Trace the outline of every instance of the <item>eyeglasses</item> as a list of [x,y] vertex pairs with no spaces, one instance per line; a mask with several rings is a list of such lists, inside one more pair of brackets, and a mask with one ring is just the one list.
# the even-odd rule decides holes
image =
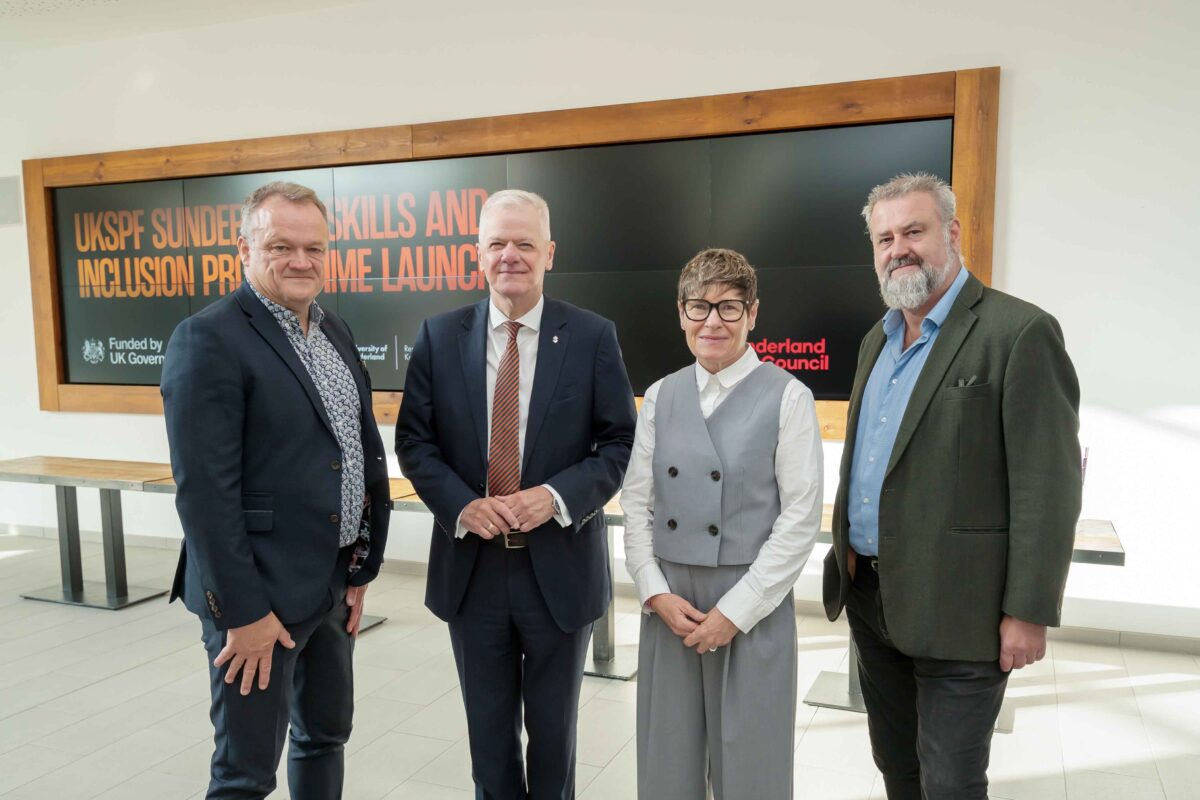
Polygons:
[[687,318],[693,321],[706,321],[715,305],[719,318],[726,322],[735,322],[740,320],[744,315],[749,305],[749,301],[738,299],[727,299],[715,304],[703,299],[684,299],[683,304],[684,312]]

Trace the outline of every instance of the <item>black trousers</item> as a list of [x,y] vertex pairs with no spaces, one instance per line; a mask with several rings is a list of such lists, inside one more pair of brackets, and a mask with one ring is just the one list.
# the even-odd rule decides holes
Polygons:
[[[571,800],[575,795],[576,723],[585,656],[592,625],[567,633],[556,625],[538,587],[527,549],[505,549],[500,540],[481,544],[462,606],[449,627],[468,723],[469,741],[477,800]],[[522,723],[528,735],[526,758],[522,758],[521,735]]]
[[894,647],[887,633],[886,609],[882,605],[877,574],[866,557],[859,557],[853,586],[847,601],[848,621],[858,650],[861,684],[868,715],[869,733],[875,762],[883,775],[889,800],[987,800],[987,770],[992,732],[1003,700],[1008,674],[1000,670],[998,662],[957,661],[910,657]]
[[202,637],[208,656],[212,700],[210,715],[216,735],[207,800],[263,800],[276,788],[276,772],[290,725],[288,780],[292,800],[336,800],[341,797],[344,775],[344,746],[350,735],[353,710],[352,660],[354,640],[345,630],[349,610],[345,605],[348,568],[354,547],[343,548],[331,576],[329,592],[319,612],[302,621],[285,625],[296,646],[289,650],[275,643],[269,686],[264,692],[255,685],[248,696],[240,695],[241,673],[231,686],[224,683],[228,663],[217,669],[211,664],[226,643],[226,632],[215,629],[210,620],[202,619]]

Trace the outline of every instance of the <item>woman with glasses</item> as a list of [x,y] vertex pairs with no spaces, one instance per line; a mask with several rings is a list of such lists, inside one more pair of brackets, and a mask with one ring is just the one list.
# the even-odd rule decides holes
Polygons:
[[793,587],[812,549],[822,513],[822,449],[812,393],[799,381],[773,364],[761,362],[746,342],[759,310],[756,274],[742,254],[710,248],[697,254],[683,269],[678,284],[679,322],[695,362],[653,384],[645,393],[621,500],[626,519],[625,554],[644,610],[640,635],[637,728],[638,793],[641,800],[704,800],[710,787],[715,800],[791,800],[797,653]]

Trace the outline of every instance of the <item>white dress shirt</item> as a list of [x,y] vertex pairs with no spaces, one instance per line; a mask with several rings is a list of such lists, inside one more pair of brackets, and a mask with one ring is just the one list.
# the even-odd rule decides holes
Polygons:
[[[748,632],[781,603],[799,576],[813,548],[822,517],[823,487],[823,452],[812,392],[801,382],[794,381],[787,385],[781,400],[779,437],[775,455],[775,470],[782,510],[749,570],[717,603],[717,608],[743,632]],[[651,596],[672,592],[652,551],[654,504],[652,465],[655,442],[655,401],[661,385],[661,379],[646,391],[637,424],[631,459],[622,488],[621,504],[625,517],[625,553],[627,569],[633,578],[644,610]],[[735,363],[713,375],[697,363],[695,367],[701,412],[707,420],[737,384],[761,364],[757,356],[750,347]]]
[[[544,308],[544,295],[531,310],[517,320],[522,326],[517,333],[517,344],[519,363],[519,429],[518,434],[520,463],[524,463],[528,417],[536,366],[540,327]],[[488,345],[486,351],[486,415],[488,430],[489,453],[495,386],[499,365],[508,344],[509,336],[505,326],[509,319],[493,302],[489,301]],[[562,512],[553,517],[563,528],[571,524],[570,514],[558,492],[548,484],[542,484],[553,496]],[[462,525],[460,513],[455,536],[462,538],[469,531]]]

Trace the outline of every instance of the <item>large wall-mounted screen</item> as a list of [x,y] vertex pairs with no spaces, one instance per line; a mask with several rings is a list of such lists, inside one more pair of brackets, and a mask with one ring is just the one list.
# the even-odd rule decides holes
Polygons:
[[318,302],[348,320],[377,390],[402,389],[407,357],[422,319],[486,296],[475,253],[479,207],[490,193],[508,187],[534,190],[548,199],[557,251],[546,292],[614,319],[635,392],[690,361],[674,305],[679,268],[707,245],[742,251],[758,269],[762,306],[750,340],[762,357],[775,360],[805,382],[819,400],[848,398],[860,339],[883,312],[860,211],[868,189],[900,172],[924,170],[951,179],[952,121],[946,119],[292,171],[56,189],[54,197],[66,380],[71,383],[157,385],[166,343],[177,322],[221,298],[242,282],[235,246],[242,200],[267,180],[286,179],[308,184],[322,196],[331,211],[331,244],[326,289]]

